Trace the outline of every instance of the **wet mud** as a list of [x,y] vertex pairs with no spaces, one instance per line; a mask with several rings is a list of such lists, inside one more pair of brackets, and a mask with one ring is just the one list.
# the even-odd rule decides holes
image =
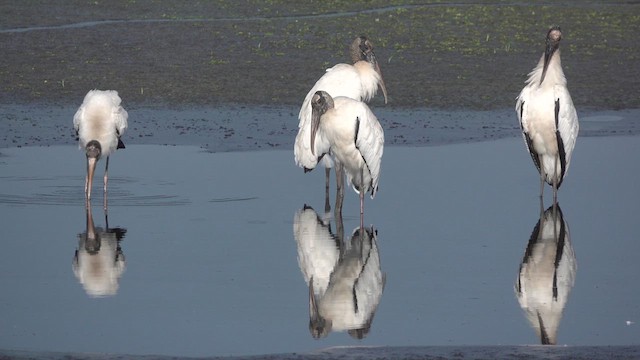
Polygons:
[[[70,144],[76,142],[70,120],[89,88],[118,90],[130,115],[130,126],[124,141],[143,144],[198,145],[212,151],[226,151],[289,148],[297,131],[297,113],[305,94],[328,67],[347,60],[347,47],[353,37],[364,32],[374,41],[391,100],[386,106],[378,96],[370,105],[385,128],[387,145],[435,145],[444,143],[488,140],[519,135],[519,127],[512,108],[528,72],[536,65],[542,51],[547,27],[558,22],[563,28],[562,56],[564,69],[580,118],[591,117],[595,122],[583,123],[581,135],[636,135],[635,113],[615,110],[640,108],[638,89],[640,47],[635,39],[640,27],[640,5],[636,3],[607,3],[574,1],[536,5],[521,3],[468,2],[416,4],[413,0],[391,5],[386,2],[293,4],[278,2],[195,2],[158,5],[150,2],[109,2],[57,1],[52,3],[18,2],[0,4],[0,105],[0,147]],[[624,121],[599,121],[610,116]]]

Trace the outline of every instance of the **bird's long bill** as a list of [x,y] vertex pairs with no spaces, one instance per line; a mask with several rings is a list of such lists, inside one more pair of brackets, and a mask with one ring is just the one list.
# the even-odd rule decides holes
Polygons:
[[313,321],[319,319],[319,313],[318,308],[317,301],[315,297],[313,286],[313,279],[312,277],[309,281],[309,311],[310,319]]
[[378,74],[380,78],[380,87],[383,93],[385,104],[387,104],[388,100],[387,96],[387,92],[382,73],[379,64],[375,55],[373,51],[370,51],[368,55],[368,59],[371,64],[373,65],[375,70]]
[[87,224],[86,233],[86,237],[85,241],[84,248],[89,254],[97,254],[100,250],[101,244],[101,240],[96,232],[93,220],[91,207],[90,203],[86,209]]
[[86,208],[86,224],[87,238],[91,239],[95,239],[95,228],[93,219],[92,215],[92,211],[90,203],[89,202]]
[[317,132],[319,128],[321,115],[319,112],[314,109],[312,110],[311,123],[311,127],[310,142],[311,152],[315,157],[315,140]]
[[557,47],[552,44],[553,43],[548,43],[545,50],[544,58],[543,71],[541,76],[540,85],[543,82],[551,59],[557,48]]
[[87,157],[87,171],[86,188],[85,190],[87,199],[90,199],[92,186],[97,160],[96,158],[92,157]]

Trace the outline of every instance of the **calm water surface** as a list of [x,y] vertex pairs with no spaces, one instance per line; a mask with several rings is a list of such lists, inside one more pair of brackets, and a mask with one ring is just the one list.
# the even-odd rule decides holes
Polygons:
[[[324,171],[305,174],[293,164],[292,151],[209,153],[195,147],[131,146],[111,157],[108,215],[102,209],[102,192],[96,187],[90,215],[84,210],[83,191],[85,164],[83,154],[74,146],[13,148],[0,150],[0,213],[3,250],[0,254],[0,348],[37,350],[197,356],[302,352],[337,345],[485,345],[541,343],[533,325],[543,318],[548,336],[556,335],[558,344],[583,345],[640,345],[640,308],[638,218],[639,209],[640,137],[579,138],[571,167],[559,195],[564,224],[562,246],[546,247],[528,242],[540,219],[537,174],[520,138],[469,144],[419,148],[389,147],[385,150],[380,190],[375,200],[365,200],[365,223],[378,231],[375,241],[363,243],[359,253],[369,256],[360,271],[370,280],[361,280],[351,299],[357,299],[359,314],[351,316],[360,328],[369,323],[363,340],[354,339],[345,328],[315,340],[309,330],[309,277],[299,256],[305,246],[293,228],[313,229],[317,246],[310,252],[332,269],[359,259],[354,255],[335,256],[339,226],[331,214],[324,214]],[[516,290],[522,262],[553,264],[558,259],[559,267],[521,267],[543,285],[525,280],[520,289],[556,299],[552,307],[537,306],[530,297],[528,309],[522,309]],[[358,198],[350,189],[345,195],[343,255],[353,253],[352,231],[359,226]],[[548,229],[553,220],[548,216],[538,229]],[[103,240],[98,243],[89,239],[92,230]],[[383,290],[376,286],[383,277],[387,279]],[[544,208],[551,204],[548,186]]]

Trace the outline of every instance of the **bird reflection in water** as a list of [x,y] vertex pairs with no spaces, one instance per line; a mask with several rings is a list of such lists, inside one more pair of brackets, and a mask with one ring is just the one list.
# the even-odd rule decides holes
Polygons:
[[109,228],[107,211],[105,209],[105,228],[95,227],[90,202],[86,203],[86,231],[78,235],[79,242],[73,260],[73,271],[77,279],[83,286],[87,294],[92,297],[99,297],[116,295],[119,285],[119,280],[125,269],[125,258],[120,246],[121,242],[125,235],[127,230],[123,228]]
[[520,268],[515,288],[517,299],[527,318],[538,335],[542,344],[547,345],[555,345],[557,341],[557,330],[562,317],[562,313],[574,283],[577,268],[575,255],[570,240],[569,227],[558,204],[555,203],[545,211],[541,211],[540,219],[534,228],[527,246]]
[[304,278],[309,288],[309,329],[313,337],[317,339],[325,337],[332,331],[347,331],[353,338],[362,339],[368,335],[385,286],[386,276],[381,270],[377,241],[377,231],[372,227],[363,229],[359,226],[355,228],[349,241],[345,242],[341,215],[336,216],[336,234],[333,233],[328,219],[320,217],[312,208],[305,205],[303,209],[297,212],[294,219],[294,235],[298,249],[298,262]]

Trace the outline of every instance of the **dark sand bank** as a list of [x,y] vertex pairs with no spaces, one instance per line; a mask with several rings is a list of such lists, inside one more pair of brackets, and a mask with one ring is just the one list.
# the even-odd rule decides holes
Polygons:
[[[13,1],[0,4],[0,103],[31,103],[35,101],[77,105],[89,88],[118,89],[126,104],[185,105],[207,106],[232,103],[280,106],[300,104],[305,94],[328,66],[347,61],[346,48],[355,35],[366,33],[373,41],[382,66],[390,97],[389,107],[488,109],[511,108],[527,74],[535,65],[543,49],[546,30],[552,24],[562,25],[564,37],[562,48],[563,64],[577,108],[614,109],[639,107],[640,49],[636,38],[640,30],[640,5],[636,2],[541,2],[536,6],[519,2],[433,2],[420,5],[416,2],[316,3],[208,1],[183,3],[55,1]],[[372,105],[379,107],[382,101],[376,98]]]

